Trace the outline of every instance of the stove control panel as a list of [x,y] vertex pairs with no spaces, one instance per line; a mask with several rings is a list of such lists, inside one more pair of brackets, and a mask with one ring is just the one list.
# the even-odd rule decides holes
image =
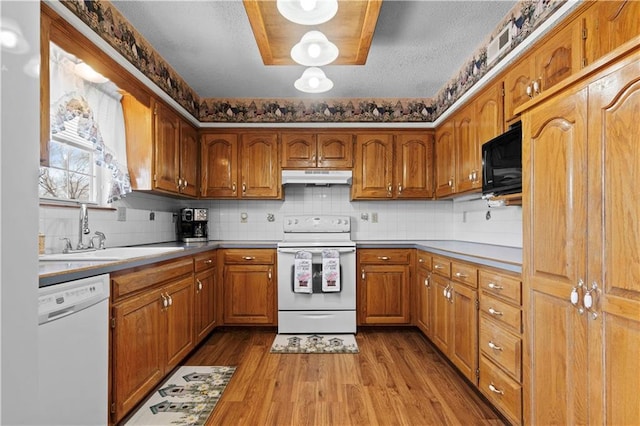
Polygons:
[[327,215],[297,215],[293,216],[284,216],[284,233],[346,233],[350,232],[351,217],[347,216]]

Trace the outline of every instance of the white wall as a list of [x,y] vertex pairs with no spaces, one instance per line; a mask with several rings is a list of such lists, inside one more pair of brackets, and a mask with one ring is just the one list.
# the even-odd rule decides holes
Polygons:
[[39,54],[39,2],[29,1],[23,2],[1,1],[0,12],[3,18],[11,18],[19,24],[30,48],[27,53],[18,55],[3,51],[1,55],[1,77],[0,81],[1,103],[0,180],[0,405],[0,423],[6,425],[31,424],[35,422],[34,398],[37,393],[37,301],[38,275],[37,248],[38,202],[37,193],[39,154],[39,79],[24,74],[23,67],[28,61]]
[[[491,210],[492,217],[491,221],[485,221],[486,201],[455,202],[451,201],[350,201],[350,189],[346,186],[316,187],[286,186],[284,200],[225,200],[191,201],[138,193],[131,194],[113,206],[126,208],[126,221],[117,221],[117,210],[89,210],[89,224],[92,234],[98,230],[106,234],[108,246],[128,245],[170,241],[175,240],[175,223],[174,214],[182,207],[191,206],[208,208],[210,215],[209,228],[211,240],[263,240],[276,241],[282,239],[283,218],[288,215],[301,214],[326,214],[347,215],[352,218],[352,239],[361,240],[460,240],[521,247],[521,209],[512,207]],[[75,246],[78,236],[78,208],[40,207],[40,230],[46,234],[46,252],[61,252],[63,245],[59,237],[70,237]],[[247,223],[241,222],[241,213],[248,213]],[[378,214],[378,223],[373,222],[373,213]],[[273,214],[274,222],[268,220],[268,214]],[[149,214],[153,212],[155,220],[151,221]],[[368,214],[368,220],[362,219],[362,214]]]

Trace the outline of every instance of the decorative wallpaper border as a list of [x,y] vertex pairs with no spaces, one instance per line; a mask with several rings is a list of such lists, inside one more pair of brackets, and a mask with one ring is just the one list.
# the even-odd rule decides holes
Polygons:
[[[131,63],[192,115],[201,122],[250,123],[341,122],[433,122],[450,107],[504,57],[553,14],[567,0],[522,0],[510,11],[502,22],[465,64],[456,76],[439,91],[434,99],[408,99],[400,98],[366,99],[362,98],[305,100],[294,98],[269,99],[261,98],[256,99],[244,98],[234,99],[212,98],[200,98],[193,90],[133,27],[108,0],[61,0],[63,4]],[[512,26],[512,43],[493,64],[487,64],[487,46],[508,25]]]

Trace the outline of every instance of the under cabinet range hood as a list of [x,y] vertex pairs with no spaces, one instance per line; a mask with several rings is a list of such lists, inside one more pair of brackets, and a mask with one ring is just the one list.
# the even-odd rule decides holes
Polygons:
[[282,170],[282,185],[293,184],[314,185],[323,186],[340,184],[345,185],[350,185],[352,181],[352,170],[332,170],[309,169],[305,170]]

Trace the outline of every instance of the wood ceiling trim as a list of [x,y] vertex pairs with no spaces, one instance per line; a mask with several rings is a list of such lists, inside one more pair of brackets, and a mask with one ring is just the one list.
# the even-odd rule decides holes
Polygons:
[[322,31],[328,38],[332,42],[338,46],[340,53],[333,65],[365,65],[383,0],[339,0],[338,12],[334,18],[326,23],[314,26],[298,25],[287,20],[279,14],[275,0],[242,0],[264,64],[269,65],[297,65],[290,57],[290,50],[307,31],[316,30]]

